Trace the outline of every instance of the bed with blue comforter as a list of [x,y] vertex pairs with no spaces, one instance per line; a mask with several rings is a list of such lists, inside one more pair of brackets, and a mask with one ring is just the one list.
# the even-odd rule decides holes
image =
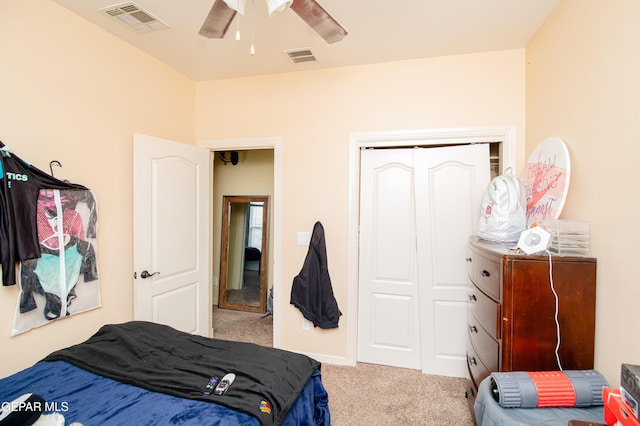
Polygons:
[[[128,323],[103,326],[96,334],[84,342],[53,353],[31,367],[0,380],[0,399],[3,409],[10,408],[10,402],[27,393],[38,394],[44,401],[44,414],[55,413],[63,416],[67,425],[77,421],[84,425],[263,425],[330,425],[327,393],[322,384],[319,362],[302,354],[246,343],[207,338],[178,331],[168,326],[140,321],[133,321]],[[229,372],[236,374],[236,379],[224,394],[216,395],[205,389],[212,376],[222,377]]]

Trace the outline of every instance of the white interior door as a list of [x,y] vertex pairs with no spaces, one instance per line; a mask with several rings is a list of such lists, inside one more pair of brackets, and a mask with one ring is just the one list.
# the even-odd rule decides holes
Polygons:
[[135,134],[134,142],[134,319],[166,324],[182,331],[207,336],[211,336],[211,287],[209,283],[209,235],[209,151],[203,148],[144,135]]
[[489,145],[466,145],[453,147],[435,148],[361,150],[361,171],[358,342],[358,361],[418,369],[428,373],[464,377],[466,373],[466,328],[467,318],[465,249],[469,234],[474,233],[480,206],[480,199],[489,181]]
[[489,154],[489,144],[475,144],[439,148],[417,149],[414,156],[417,227],[418,275],[420,279],[421,346],[422,369],[424,373],[458,377],[466,377],[468,287],[465,258],[469,236],[475,233],[480,213],[481,200],[490,179]]

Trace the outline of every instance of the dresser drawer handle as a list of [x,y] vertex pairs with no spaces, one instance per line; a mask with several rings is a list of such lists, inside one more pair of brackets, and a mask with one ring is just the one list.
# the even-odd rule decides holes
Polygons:
[[474,302],[477,300],[476,296],[473,294],[469,294],[468,297],[469,301]]
[[482,276],[485,277],[490,277],[491,275],[489,271],[485,270],[484,269],[481,273]]
[[468,356],[468,360],[470,365],[477,365],[477,361],[476,361],[475,357],[471,356]]
[[466,260],[467,263],[471,263],[472,262],[472,258],[471,257],[467,257]]
[[478,331],[476,326],[474,325],[469,325],[469,331],[472,333],[477,333]]

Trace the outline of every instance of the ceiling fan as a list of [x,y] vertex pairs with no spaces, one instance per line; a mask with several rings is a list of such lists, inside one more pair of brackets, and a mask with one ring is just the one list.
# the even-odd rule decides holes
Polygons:
[[[328,43],[334,43],[341,40],[347,35],[347,31],[315,0],[266,0],[270,16],[274,12],[278,12],[284,10],[287,6],[297,14]],[[228,30],[230,24],[237,13],[244,14],[244,8],[245,0],[215,0],[215,1],[204,22],[199,32],[200,35],[209,38],[223,38]]]

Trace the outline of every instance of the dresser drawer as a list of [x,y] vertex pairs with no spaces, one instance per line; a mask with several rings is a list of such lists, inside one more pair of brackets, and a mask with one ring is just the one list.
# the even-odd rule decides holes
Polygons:
[[477,319],[470,315],[469,320],[469,339],[482,364],[491,371],[499,371],[499,343],[482,328],[477,326],[478,322]]
[[469,308],[472,315],[482,328],[495,339],[501,339],[501,334],[498,327],[500,314],[500,304],[499,304],[472,285],[469,291]]
[[483,256],[477,252],[472,251],[471,260],[471,269],[470,279],[475,285],[491,297],[498,301],[500,300],[501,296],[500,276],[501,272],[501,264],[498,262]]
[[467,363],[471,378],[474,384],[477,388],[482,380],[490,375],[490,371],[485,367],[472,344],[470,340],[469,340],[467,352]]

